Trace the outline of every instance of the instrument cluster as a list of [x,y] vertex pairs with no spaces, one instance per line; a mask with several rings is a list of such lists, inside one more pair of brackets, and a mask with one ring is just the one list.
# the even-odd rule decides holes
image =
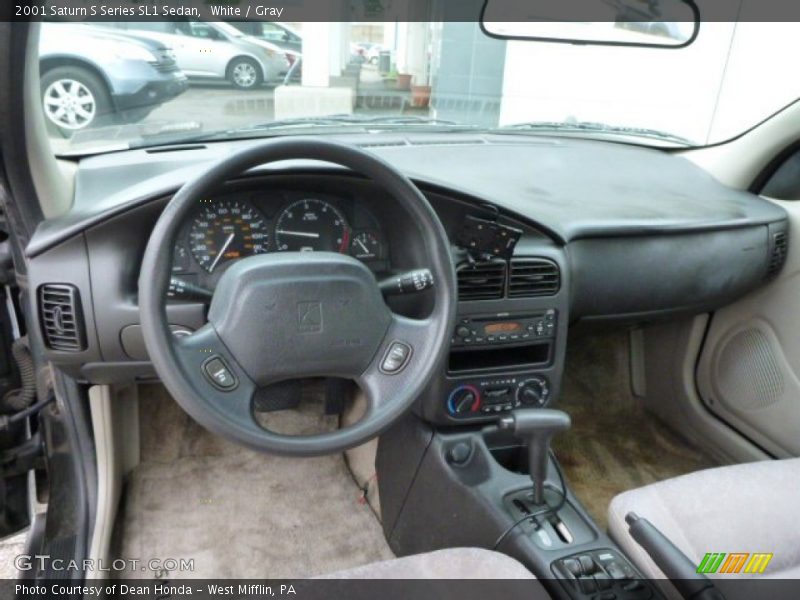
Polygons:
[[172,298],[197,300],[209,296],[224,270],[236,260],[261,253],[293,251],[326,251],[348,254],[363,262],[376,273],[388,269],[388,252],[382,231],[374,215],[357,200],[314,192],[289,191],[271,192],[239,192],[203,200],[183,226],[173,253],[173,279],[169,294]]

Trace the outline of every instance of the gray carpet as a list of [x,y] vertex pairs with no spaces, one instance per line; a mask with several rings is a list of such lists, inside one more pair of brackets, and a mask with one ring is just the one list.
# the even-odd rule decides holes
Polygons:
[[572,489],[599,525],[605,528],[607,508],[612,498],[620,492],[647,484],[717,465],[716,461],[645,411],[641,403],[631,394],[628,335],[626,331],[621,333],[585,335],[569,339],[562,398],[557,407],[569,413],[573,422],[571,431],[554,439],[554,449]]
[[26,542],[28,531],[27,529],[21,532],[0,540],[0,579],[16,579],[19,574],[16,567],[16,557],[24,553],[26,548]]
[[[129,478],[115,533],[115,556],[141,559],[194,558],[195,572],[158,574],[162,577],[285,578],[313,576],[393,557],[378,521],[367,504],[359,501],[361,495],[341,455],[304,459],[276,457],[249,451],[210,434],[190,420],[159,385],[142,387],[140,408],[142,461]],[[323,416],[319,403],[304,402],[302,410],[270,414],[273,428],[288,433],[317,432],[335,427],[335,419]],[[121,573],[131,577],[154,577],[153,573]]]

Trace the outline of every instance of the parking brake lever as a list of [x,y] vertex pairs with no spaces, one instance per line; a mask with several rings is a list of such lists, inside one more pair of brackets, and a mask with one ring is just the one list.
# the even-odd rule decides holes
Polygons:
[[693,562],[660,531],[646,519],[640,517],[633,512],[629,512],[625,517],[631,537],[639,544],[658,567],[671,581],[674,586],[685,600],[725,600],[724,596],[704,574],[698,573]]

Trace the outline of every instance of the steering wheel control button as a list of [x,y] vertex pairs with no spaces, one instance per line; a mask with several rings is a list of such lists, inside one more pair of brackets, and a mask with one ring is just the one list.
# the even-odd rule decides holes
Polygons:
[[391,345],[388,350],[381,363],[381,369],[384,373],[391,374],[395,374],[401,371],[406,365],[411,354],[411,348],[404,343],[395,341]]
[[213,356],[203,363],[203,370],[206,376],[212,384],[219,389],[225,391],[229,391],[233,389],[237,386],[237,381],[235,377],[227,366],[223,359],[217,356]]

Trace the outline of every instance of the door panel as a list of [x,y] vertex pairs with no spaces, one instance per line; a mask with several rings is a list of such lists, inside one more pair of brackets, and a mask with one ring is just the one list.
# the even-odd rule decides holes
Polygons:
[[[30,505],[28,485],[28,470],[35,461],[40,445],[39,438],[23,421],[12,424],[16,414],[36,401],[31,358],[27,347],[20,338],[24,332],[24,324],[17,320],[18,313],[15,301],[18,291],[14,284],[6,222],[0,210],[0,412],[9,425],[0,426],[0,454],[4,458],[0,463],[0,539],[23,529],[30,524]],[[26,366],[25,372],[27,385],[23,388],[14,356],[14,352]],[[29,452],[33,453],[34,462],[29,461]]]
[[800,456],[800,301],[800,246],[795,241],[800,239],[800,202],[776,201],[789,212],[788,251],[785,266],[771,283],[713,315],[698,365],[697,380],[700,396],[708,409],[771,454],[782,457]]
[[172,36],[172,43],[178,62],[182,70],[188,75],[208,77],[224,77],[224,64],[227,64],[228,46],[227,40],[220,40],[215,29],[205,23],[193,22],[177,22],[176,27],[176,34]]

